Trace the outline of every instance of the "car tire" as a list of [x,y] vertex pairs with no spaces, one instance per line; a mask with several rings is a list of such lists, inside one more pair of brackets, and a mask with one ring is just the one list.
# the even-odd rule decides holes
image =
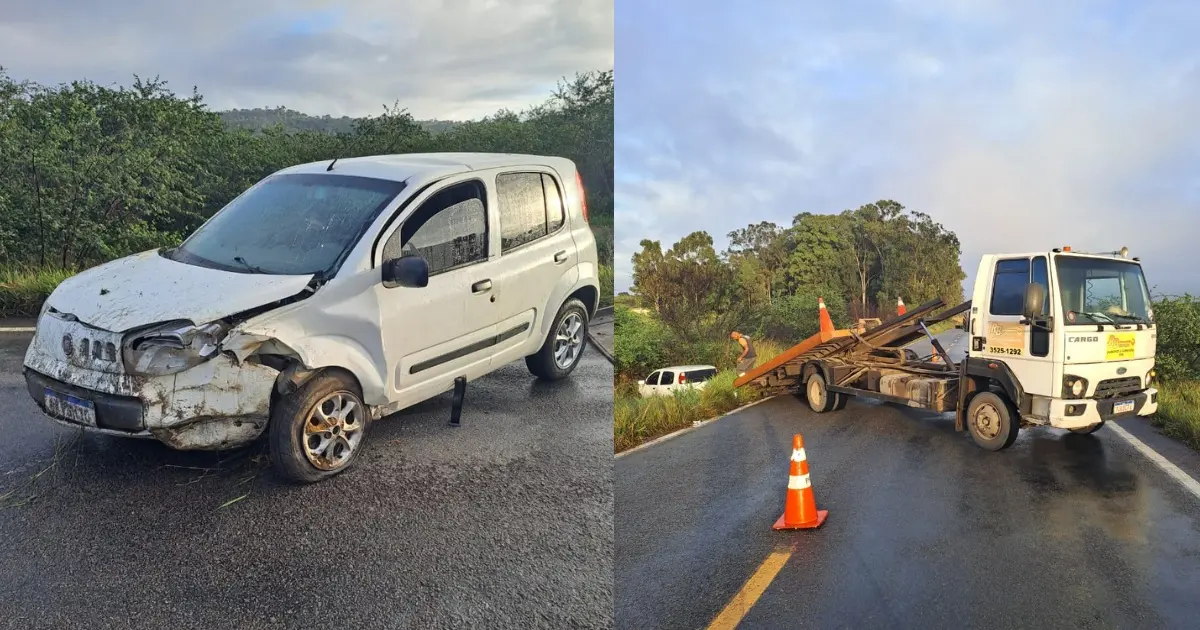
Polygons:
[[838,395],[828,391],[824,377],[819,371],[814,371],[808,378],[805,385],[805,397],[808,402],[811,409],[817,413],[823,413],[831,411],[836,407]]
[[542,380],[549,381],[556,381],[567,377],[577,366],[587,345],[588,313],[582,301],[576,298],[570,298],[561,307],[553,320],[543,344],[537,353],[526,357],[526,365],[531,374]]
[[1104,426],[1105,422],[1102,420],[1101,422],[1087,427],[1073,428],[1069,429],[1069,431],[1076,434],[1085,435],[1091,434],[1097,431]]
[[978,446],[990,451],[999,451],[1009,447],[1015,442],[1020,427],[1019,412],[1008,400],[993,392],[982,392],[972,397],[968,407],[966,420],[970,434]]
[[345,471],[352,465],[365,446],[370,419],[358,385],[348,376],[335,372],[322,372],[312,377],[294,392],[283,396],[272,406],[269,433],[270,459],[279,476],[293,483],[314,483]]

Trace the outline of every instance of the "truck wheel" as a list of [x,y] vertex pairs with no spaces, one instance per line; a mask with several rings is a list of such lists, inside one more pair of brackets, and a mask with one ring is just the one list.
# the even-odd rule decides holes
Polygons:
[[1020,426],[1018,412],[1008,401],[993,392],[983,392],[972,397],[967,414],[967,424],[974,441],[982,448],[992,451],[998,451],[1009,447],[1015,442]]
[[535,376],[542,380],[555,381],[568,377],[580,360],[587,342],[588,319],[586,307],[579,299],[570,298],[562,306],[556,316],[543,345],[536,354],[526,357],[527,369]]
[[368,414],[357,385],[348,377],[336,373],[324,372],[313,377],[297,390],[281,398],[272,408],[269,430],[270,457],[276,471],[287,480],[298,483],[314,483],[342,472],[350,466],[364,446],[369,422]]
[[1096,424],[1087,427],[1075,428],[1069,429],[1072,433],[1084,435],[1091,434],[1098,430],[1106,423],[1102,420],[1102,421]]
[[834,393],[835,402],[833,410],[835,411],[839,411],[844,409],[850,397],[849,395],[841,393]]
[[829,412],[834,409],[837,403],[836,399],[838,395],[828,391],[826,385],[825,380],[819,372],[814,372],[809,377],[806,383],[806,397],[810,407],[814,412],[821,413]]

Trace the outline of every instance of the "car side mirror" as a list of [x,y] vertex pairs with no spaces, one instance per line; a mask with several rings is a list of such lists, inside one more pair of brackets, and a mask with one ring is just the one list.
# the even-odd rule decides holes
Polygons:
[[405,287],[410,288],[423,288],[428,285],[429,271],[427,262],[419,256],[408,255],[385,261],[382,266],[382,280],[385,288]]
[[1032,320],[1042,315],[1045,301],[1045,287],[1039,283],[1028,283],[1024,293],[1024,300],[1023,315],[1026,320]]

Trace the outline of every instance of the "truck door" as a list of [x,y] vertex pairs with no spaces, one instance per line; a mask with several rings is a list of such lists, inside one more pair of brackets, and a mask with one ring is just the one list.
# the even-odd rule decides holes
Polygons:
[[[982,356],[1006,363],[1015,375],[1026,393],[1052,397],[1058,393],[1053,378],[1053,336],[1050,332],[1055,294],[1051,289],[1046,256],[999,258],[994,265],[986,308],[981,308],[979,327],[973,334],[982,338]],[[1031,322],[1024,320],[1023,313],[1025,287],[1031,282],[1043,285],[1046,297],[1042,315]]]

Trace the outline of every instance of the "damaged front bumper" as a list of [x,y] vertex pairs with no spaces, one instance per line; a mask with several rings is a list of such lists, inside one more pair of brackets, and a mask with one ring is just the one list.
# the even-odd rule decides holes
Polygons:
[[[120,335],[52,317],[42,317],[25,358],[25,378],[29,392],[44,413],[59,422],[113,435],[156,439],[178,450],[217,450],[237,447],[255,440],[265,429],[269,420],[271,396],[279,371],[259,363],[241,362],[226,352],[187,370],[166,376],[144,377],[125,374],[118,354],[110,359],[105,350],[111,343],[120,349]],[[82,351],[77,343],[86,338],[89,348],[102,348],[95,352]],[[72,413],[64,413],[64,405],[73,406]]]

